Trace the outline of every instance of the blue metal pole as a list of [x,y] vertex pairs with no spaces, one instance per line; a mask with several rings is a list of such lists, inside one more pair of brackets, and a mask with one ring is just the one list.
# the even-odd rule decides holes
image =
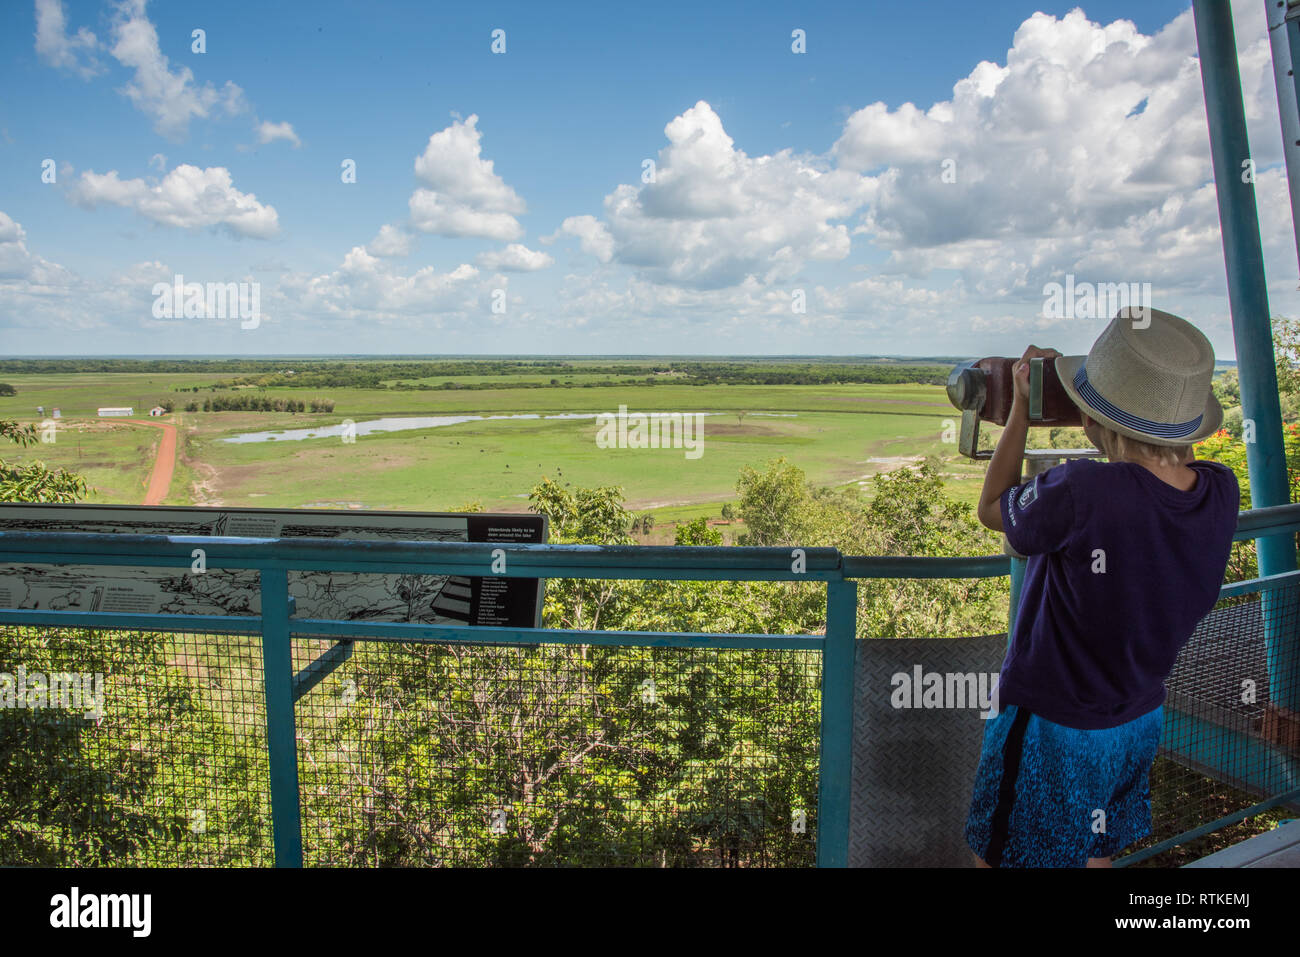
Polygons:
[[[1239,373],[1244,422],[1253,426],[1253,440],[1246,443],[1252,504],[1256,507],[1279,505],[1290,501],[1264,264],[1252,176],[1243,175],[1251,155],[1246,128],[1231,8],[1227,0],[1193,0],[1193,5]],[[1300,656],[1300,641],[1294,629],[1295,598],[1288,592],[1262,595],[1271,702],[1293,709],[1300,705],[1296,666]],[[1275,574],[1297,568],[1294,536],[1287,534],[1259,538],[1257,548],[1261,575]]]
[[[1287,22],[1287,5],[1276,0],[1263,0],[1272,56],[1274,78],[1280,117],[1283,149],[1293,221],[1300,212],[1300,109],[1297,105],[1299,92],[1295,81],[1292,50],[1297,38],[1296,21]],[[1297,257],[1300,263],[1300,230],[1296,230]]]
[[302,867],[301,827],[294,710],[294,683],[289,625],[290,603],[287,587],[287,572],[282,569],[263,569],[261,573],[262,639],[264,670],[264,686],[274,848],[276,867]]
[[1010,560],[1010,599],[1008,621],[1008,648],[1009,648],[1015,629],[1019,599],[1027,566],[1027,559],[1012,556]]
[[853,697],[856,645],[857,585],[856,581],[831,581],[827,587],[827,614],[826,638],[822,661],[821,739],[818,808],[817,863],[819,867],[847,867],[850,829],[850,797],[852,766]]

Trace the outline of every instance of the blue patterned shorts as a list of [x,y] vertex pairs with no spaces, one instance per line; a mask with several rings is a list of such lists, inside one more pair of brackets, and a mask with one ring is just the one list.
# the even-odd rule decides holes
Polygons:
[[1084,867],[1088,858],[1110,857],[1151,832],[1151,816],[1148,774],[1158,749],[1163,717],[1162,707],[1116,727],[1099,730],[1075,729],[1055,724],[1011,704],[987,722],[965,834],[968,845],[991,867]]

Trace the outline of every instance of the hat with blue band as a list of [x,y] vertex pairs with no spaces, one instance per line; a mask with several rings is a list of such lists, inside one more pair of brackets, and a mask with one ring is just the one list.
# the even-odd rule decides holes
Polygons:
[[1210,391],[1214,372],[1214,350],[1205,335],[1181,317],[1146,307],[1122,309],[1097,339],[1087,356],[1058,356],[1054,364],[1065,392],[1089,417],[1118,433],[1156,445],[1175,446],[1196,443],[1222,427],[1223,409]]

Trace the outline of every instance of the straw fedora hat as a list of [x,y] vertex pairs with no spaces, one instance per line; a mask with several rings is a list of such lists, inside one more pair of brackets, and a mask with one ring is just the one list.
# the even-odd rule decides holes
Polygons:
[[1124,308],[1115,317],[1097,339],[1087,356],[1058,356],[1054,364],[1062,385],[1073,402],[1089,416],[1117,433],[1156,445],[1173,446],[1192,444],[1214,433],[1222,424],[1223,410],[1211,391],[1215,357],[1210,342],[1196,327],[1178,316],[1153,309]]

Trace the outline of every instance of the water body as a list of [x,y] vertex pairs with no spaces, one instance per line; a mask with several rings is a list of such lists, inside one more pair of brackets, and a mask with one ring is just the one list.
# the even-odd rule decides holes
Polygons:
[[[469,415],[413,417],[389,417],[354,423],[355,435],[360,436],[376,432],[388,432],[439,427],[489,419],[596,418],[596,413],[586,414],[565,414],[542,416],[535,414],[522,414],[489,416]],[[223,442],[238,444],[271,441],[294,441],[312,438],[341,437],[347,428],[342,423],[334,426],[278,431],[267,431],[246,433],[222,439]]]
[[[388,417],[356,423],[354,427],[355,435],[360,436],[376,432],[391,432],[416,429],[424,429],[459,424],[472,421],[522,419],[579,420],[614,413],[562,413],[549,415],[529,414],[493,415],[489,416],[471,415],[413,417]],[[245,433],[220,440],[224,442],[237,444],[273,441],[295,441],[312,438],[342,437],[346,426],[339,425],[279,431],[268,431]],[[703,415],[717,415],[726,413],[699,413]]]

